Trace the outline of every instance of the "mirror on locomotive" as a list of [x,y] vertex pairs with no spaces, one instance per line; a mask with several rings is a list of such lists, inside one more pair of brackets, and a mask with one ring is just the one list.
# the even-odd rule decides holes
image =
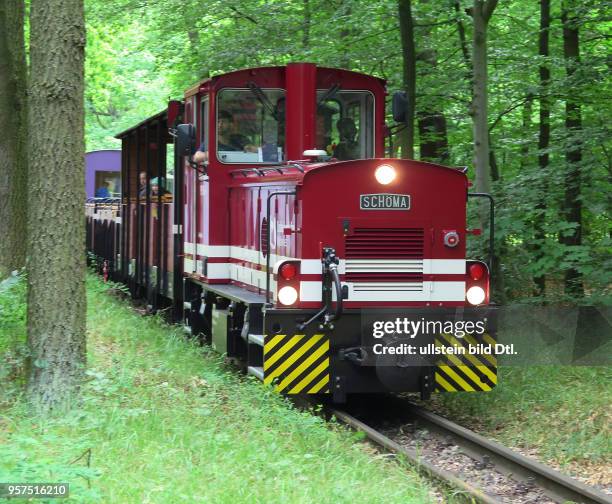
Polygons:
[[182,102],[175,100],[171,100],[168,102],[167,123],[169,128],[173,128],[179,123],[182,118],[183,106]]
[[406,118],[407,99],[405,91],[397,91],[393,93],[392,104],[392,115],[395,122],[401,123],[405,122]]
[[191,124],[179,124],[176,129],[176,147],[178,155],[191,156],[195,153],[195,148],[196,138],[195,127]]

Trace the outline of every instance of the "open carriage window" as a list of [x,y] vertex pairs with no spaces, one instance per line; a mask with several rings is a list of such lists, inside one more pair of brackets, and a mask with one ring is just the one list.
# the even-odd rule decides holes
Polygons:
[[317,109],[316,140],[317,147],[326,150],[328,154],[340,160],[361,159],[374,157],[374,99],[371,93],[366,91],[338,91],[331,93],[323,89],[317,92],[318,105]]
[[251,89],[226,89],[221,91],[218,96],[216,137],[217,141],[217,156],[220,161],[226,163],[276,163],[283,160],[284,148],[284,115],[285,94],[284,90],[270,89],[262,89],[255,87]]
[[94,197],[101,197],[105,198],[114,197],[119,197],[121,194],[121,183],[120,172],[116,171],[101,171],[97,170],[95,173],[95,190]]

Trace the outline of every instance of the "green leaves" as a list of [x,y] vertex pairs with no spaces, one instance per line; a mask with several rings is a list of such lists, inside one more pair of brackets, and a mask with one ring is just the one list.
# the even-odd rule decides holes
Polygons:
[[[540,272],[559,277],[570,264],[582,266],[588,293],[600,289],[599,278],[611,271],[606,256],[610,251],[603,241],[609,237],[612,184],[612,146],[609,139],[610,91],[606,41],[605,1],[582,0],[575,5],[581,32],[581,58],[572,75],[566,76],[559,5],[552,2],[549,57],[538,55],[539,3],[522,0],[499,3],[489,23],[489,122],[492,149],[499,168],[501,181],[493,186],[497,205],[497,244],[505,272],[507,292],[512,298],[532,296],[531,278]],[[402,59],[396,0],[373,2],[357,0],[267,2],[260,0],[173,0],[154,2],[88,0],[87,93],[87,148],[118,148],[114,135],[165,107],[168,98],[180,98],[185,89],[202,78],[244,67],[285,64],[291,61],[313,61],[320,65],[346,68],[385,77],[390,92],[402,86]],[[413,1],[417,62],[417,112],[440,111],[446,118],[451,166],[472,166],[473,151],[470,76],[458,34],[458,20],[462,23],[468,42],[472,35],[472,19],[465,11],[473,2],[461,0],[456,11],[453,2]],[[572,145],[582,146],[583,245],[589,250],[566,251],[557,240],[573,228],[566,226],[563,186],[566,169],[565,150]],[[544,65],[552,71],[546,91],[550,106],[551,144],[540,150],[538,144],[540,86],[539,67]],[[582,131],[565,129],[565,105],[568,97],[581,102]],[[470,252],[481,258],[487,240],[471,239]],[[538,243],[536,228],[541,224],[547,233],[544,243]],[[538,167],[538,155],[550,157],[547,171]],[[545,202],[546,212],[540,216],[539,202]]]

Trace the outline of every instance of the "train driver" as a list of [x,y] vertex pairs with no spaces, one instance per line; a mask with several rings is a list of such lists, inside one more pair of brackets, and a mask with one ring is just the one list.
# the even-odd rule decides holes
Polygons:
[[347,160],[358,159],[360,155],[359,143],[355,139],[357,134],[357,130],[354,120],[345,116],[337,122],[337,127],[340,137],[340,141],[334,151],[334,157],[340,160]]
[[[257,152],[257,146],[252,145],[247,137],[235,131],[235,125],[233,117],[231,113],[225,110],[220,110],[218,116],[218,120],[217,151],[224,151]],[[206,141],[204,141],[194,155],[193,160],[198,163],[206,163],[209,159],[208,150],[206,146]]]

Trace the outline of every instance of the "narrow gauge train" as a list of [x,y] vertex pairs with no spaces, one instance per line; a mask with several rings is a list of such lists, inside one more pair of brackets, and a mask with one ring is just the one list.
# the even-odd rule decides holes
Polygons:
[[[336,402],[344,400],[347,394],[393,391],[419,392],[426,398],[433,391],[488,391],[497,384],[495,356],[445,356],[433,363],[407,362],[404,355],[375,355],[370,334],[361,327],[378,314],[410,308],[425,317],[442,308],[460,318],[466,307],[489,310],[489,267],[483,262],[466,260],[466,238],[477,231],[465,228],[469,184],[465,170],[410,160],[385,158],[385,81],[365,74],[296,62],[285,66],[245,69],[205,79],[187,90],[182,101],[171,101],[166,110],[117,135],[122,143],[122,197],[119,202],[88,203],[88,247],[96,253],[111,277],[128,285],[134,297],[145,297],[152,311],[169,306],[188,331],[213,345],[215,349],[243,363],[250,374],[288,394],[331,394]],[[440,333],[424,343],[448,346],[494,344],[491,333],[461,339]],[[393,95],[394,117],[401,117],[404,104],[400,95]],[[172,170],[174,190],[169,193],[164,184]]]

